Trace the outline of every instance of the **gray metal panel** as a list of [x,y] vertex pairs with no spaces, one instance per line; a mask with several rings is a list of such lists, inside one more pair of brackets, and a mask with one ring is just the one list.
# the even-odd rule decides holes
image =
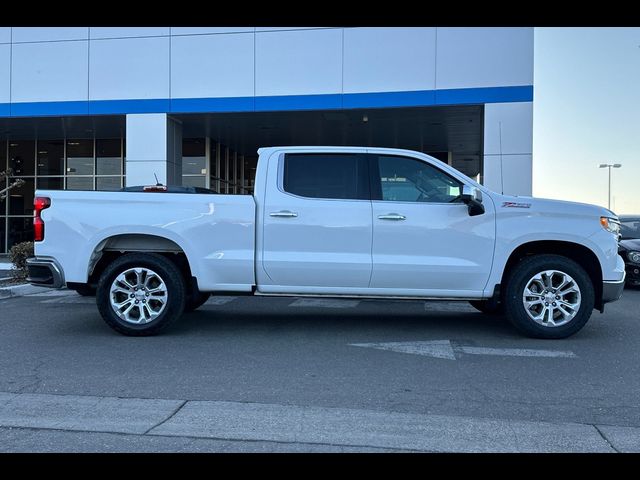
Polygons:
[[242,97],[254,95],[254,33],[236,33],[238,34],[197,35],[174,37],[171,43],[171,98],[228,97]]
[[256,32],[256,96],[342,93],[342,29],[322,29],[313,30]]
[[11,41],[11,27],[0,27],[0,43],[10,43]]
[[344,30],[344,93],[390,91],[431,90],[435,88],[436,29],[432,27],[428,28],[349,28]]
[[238,32],[254,32],[255,27],[171,27],[171,35],[177,36],[180,35],[188,35],[211,34],[240,33]]
[[42,42],[49,41],[72,40],[87,40],[89,33],[89,27],[13,27],[12,38],[13,43],[26,42]]
[[475,28],[465,27],[444,28],[438,27],[437,34],[436,88],[441,89],[505,86],[533,84],[533,28],[526,27],[508,28],[479,27]]
[[111,38],[144,37],[157,36],[166,36],[170,34],[170,27],[90,27],[90,39]]
[[87,76],[88,70],[88,41],[62,41],[53,42],[14,44],[12,48],[12,102],[22,102],[87,100],[88,94]]
[[11,52],[11,45],[7,44],[0,44],[0,103],[6,103],[10,101],[10,76],[11,70],[10,66]]
[[169,98],[169,36],[158,38],[142,38],[99,40],[92,40],[90,47],[90,77],[89,96],[90,100],[113,99],[148,99]]

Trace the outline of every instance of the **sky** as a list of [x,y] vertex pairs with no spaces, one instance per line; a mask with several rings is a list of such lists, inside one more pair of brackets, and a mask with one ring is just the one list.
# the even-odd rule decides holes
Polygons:
[[533,183],[533,196],[577,201],[607,206],[608,178],[607,169],[598,169],[599,163],[620,163],[623,167],[612,170],[611,209],[618,214],[640,214],[640,28],[536,28],[534,34]]

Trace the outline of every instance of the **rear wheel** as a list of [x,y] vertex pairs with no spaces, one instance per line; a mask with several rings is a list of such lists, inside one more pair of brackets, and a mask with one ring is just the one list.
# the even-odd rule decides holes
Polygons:
[[506,283],[504,303],[508,319],[523,334],[536,338],[556,339],[569,337],[582,329],[591,316],[595,302],[595,292],[591,279],[583,268],[573,260],[562,256],[544,254],[525,258],[513,268]]
[[113,329],[124,335],[139,336],[155,335],[181,316],[185,306],[185,282],[177,266],[162,255],[150,253],[129,253],[118,258],[107,267],[100,277],[96,297],[98,308],[105,322]]

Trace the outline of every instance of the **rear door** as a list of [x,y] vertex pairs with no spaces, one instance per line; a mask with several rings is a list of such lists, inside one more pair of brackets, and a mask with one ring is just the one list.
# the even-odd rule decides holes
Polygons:
[[371,274],[372,215],[367,155],[356,153],[302,153],[281,153],[277,161],[277,177],[270,168],[262,213],[262,268],[265,276],[259,279],[259,291],[264,292],[295,293],[355,293],[368,287]]
[[439,168],[421,159],[391,155],[371,155],[370,169],[371,173],[373,220],[373,269],[370,287],[375,293],[429,296],[473,296],[482,292],[490,274],[493,256],[495,237],[495,218],[493,206],[489,200],[484,202],[486,213],[470,217],[467,205],[460,201],[459,196],[462,192],[462,183]]

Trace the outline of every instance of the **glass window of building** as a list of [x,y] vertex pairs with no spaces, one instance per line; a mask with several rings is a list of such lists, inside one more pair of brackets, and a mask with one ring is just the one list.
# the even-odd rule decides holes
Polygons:
[[204,176],[183,176],[182,181],[182,185],[184,186],[201,187],[205,188],[206,186],[206,177]]
[[34,176],[35,170],[35,141],[27,140],[16,141],[12,140],[9,144],[8,152],[9,166],[13,171],[15,176],[19,177],[26,176]]
[[119,139],[100,139],[96,140],[96,175],[122,175],[123,171],[122,154],[122,141]]
[[7,142],[5,141],[0,141],[0,172],[4,171],[7,167],[7,161],[6,163],[7,155]]
[[93,177],[74,177],[68,176],[66,182],[66,190],[94,190],[93,183]]
[[204,138],[189,138],[183,139],[182,150],[182,184],[185,186],[195,186],[206,187],[206,177],[208,172],[207,168],[206,141]]
[[0,216],[0,253],[5,252],[6,250],[6,218]]
[[[14,175],[9,182],[19,178],[24,180],[25,184],[10,191],[6,200],[0,202],[0,253],[6,253],[13,244],[27,240],[32,240],[33,234],[32,222],[34,193],[36,189],[47,190],[99,190],[110,191],[119,190],[124,185],[124,142],[122,138],[93,139],[81,139],[49,138],[38,140],[27,140],[19,139],[0,142],[0,172],[8,167],[14,169]],[[6,177],[0,177],[0,187],[4,188],[8,185]],[[194,178],[191,182],[200,186],[199,180]]]
[[[0,173],[5,171],[7,167],[7,142],[0,141]],[[6,200],[2,200],[0,197],[0,217],[7,214],[6,209],[7,204]],[[0,191],[7,187],[7,180],[5,176],[0,176]],[[1,247],[0,249],[0,254],[4,251]],[[0,224],[5,220],[0,219]]]
[[37,175],[64,175],[64,142],[61,140],[39,140],[37,143]]
[[[7,214],[7,202],[6,198],[0,198],[0,216],[3,216]],[[0,177],[0,191],[6,188],[7,186],[7,182],[6,177]],[[1,254],[1,249],[0,252]]]
[[32,217],[23,217],[11,218],[8,219],[8,243],[7,248],[10,249],[14,244],[33,240],[33,221]]
[[102,191],[114,191],[119,190],[122,186],[122,177],[118,176],[113,176],[109,177],[96,177],[96,189]]
[[67,175],[94,175],[94,156],[93,147],[94,141],[91,139],[81,139],[77,140],[67,140]]
[[60,190],[64,189],[64,177],[38,177],[36,180],[36,189],[56,190]]
[[33,213],[34,185],[34,178],[23,178],[25,183],[19,187],[15,187],[9,191],[8,199],[9,201],[9,215],[28,215],[31,217]]

